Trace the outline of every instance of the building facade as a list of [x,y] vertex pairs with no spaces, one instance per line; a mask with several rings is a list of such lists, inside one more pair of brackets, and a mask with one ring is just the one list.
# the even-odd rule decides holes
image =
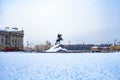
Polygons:
[[16,51],[21,50],[23,50],[23,45],[24,31],[23,30],[19,31],[18,30],[14,31],[10,30],[12,31],[6,30],[0,30],[0,51],[6,50],[11,51],[13,51],[18,50]]

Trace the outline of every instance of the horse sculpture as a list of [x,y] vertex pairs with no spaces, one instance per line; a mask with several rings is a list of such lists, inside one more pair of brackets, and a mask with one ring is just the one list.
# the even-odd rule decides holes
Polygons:
[[63,40],[62,37],[62,35],[60,34],[58,34],[57,39],[55,45],[60,44],[60,41]]

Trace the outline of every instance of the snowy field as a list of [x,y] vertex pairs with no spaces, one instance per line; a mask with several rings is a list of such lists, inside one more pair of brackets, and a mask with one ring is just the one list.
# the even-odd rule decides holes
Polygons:
[[0,52],[0,80],[120,80],[120,53],[81,53],[69,53],[71,54],[65,53],[32,53],[14,52]]

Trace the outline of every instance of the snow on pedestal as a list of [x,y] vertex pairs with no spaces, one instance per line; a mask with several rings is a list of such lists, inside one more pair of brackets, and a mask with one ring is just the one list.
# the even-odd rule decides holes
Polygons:
[[64,46],[62,44],[59,44],[55,45],[45,52],[67,52],[68,50],[62,47]]

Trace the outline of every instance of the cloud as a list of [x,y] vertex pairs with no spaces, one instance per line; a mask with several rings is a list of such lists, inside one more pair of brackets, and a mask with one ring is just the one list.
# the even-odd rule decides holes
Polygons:
[[[5,1],[5,2],[0,4],[2,4],[2,14],[0,14],[1,17],[0,22],[1,26],[9,26],[7,25],[14,26],[18,26],[16,27],[21,28],[23,27],[25,31],[25,43],[28,39],[29,40],[36,43],[41,42],[45,42],[43,41],[48,40],[55,41],[56,37],[56,36],[58,33],[62,33],[66,41],[66,42],[70,40],[75,41],[73,42],[83,41],[83,39],[87,39],[86,41],[91,42],[93,41],[94,43],[94,39],[96,40],[96,38],[90,39],[92,40],[88,40],[87,38],[89,34],[92,35],[96,34],[97,35],[101,36],[100,33],[104,32],[106,34],[107,29],[109,29],[109,27],[118,26],[119,24],[119,20],[120,20],[118,16],[119,16],[119,8],[118,8],[110,3],[109,5],[105,5],[107,4],[105,1],[101,0],[73,0],[59,0],[61,1],[53,0],[34,0],[36,1],[30,0],[23,0],[17,1],[19,0],[13,0],[12,2]],[[111,11],[110,5],[112,8],[112,10]],[[112,12],[113,9],[114,12]],[[100,38],[103,39],[102,37]]]

